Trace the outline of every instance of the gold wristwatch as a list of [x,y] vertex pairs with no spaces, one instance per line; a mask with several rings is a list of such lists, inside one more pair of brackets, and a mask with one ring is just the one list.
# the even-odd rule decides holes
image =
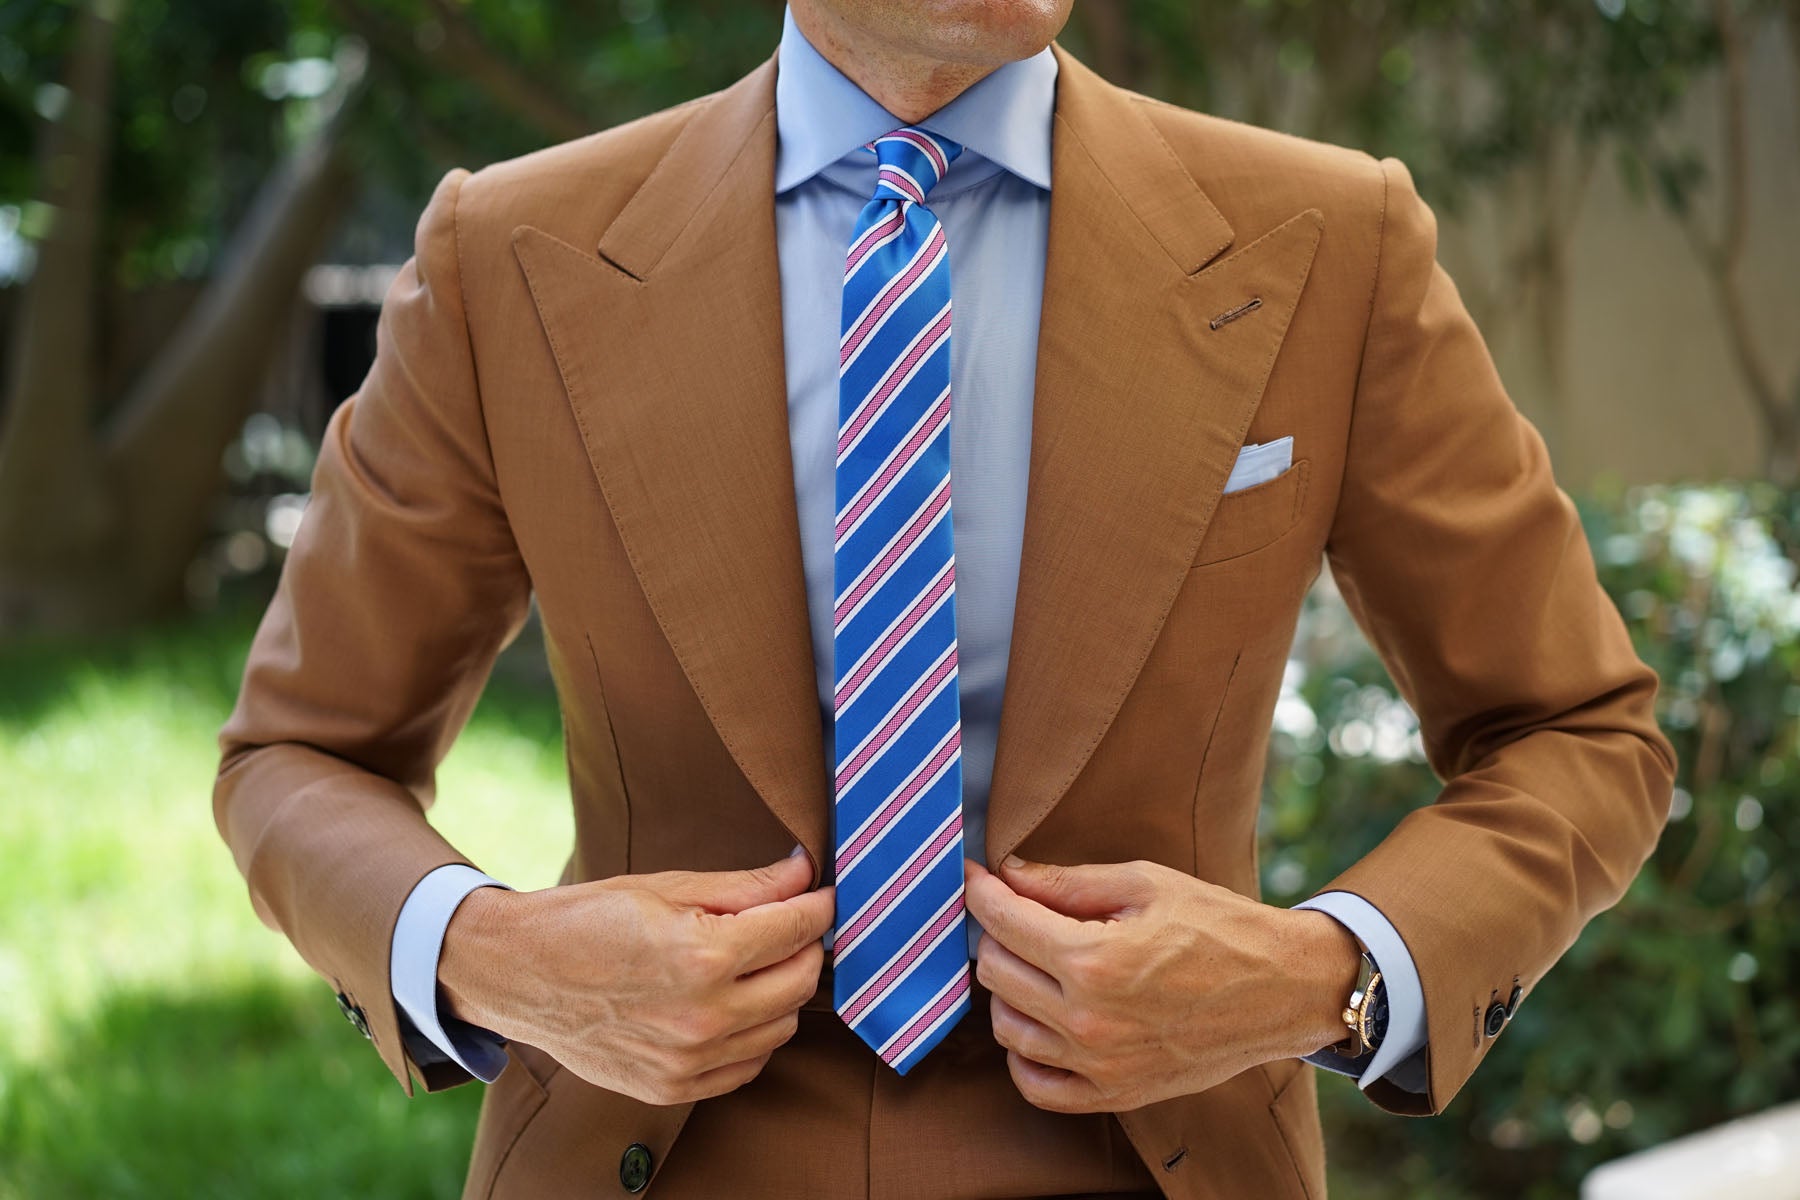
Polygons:
[[1348,1031],[1347,1039],[1330,1047],[1331,1052],[1342,1057],[1359,1058],[1377,1048],[1385,1034],[1388,1016],[1386,993],[1381,974],[1366,948],[1361,951],[1357,982],[1341,1014]]

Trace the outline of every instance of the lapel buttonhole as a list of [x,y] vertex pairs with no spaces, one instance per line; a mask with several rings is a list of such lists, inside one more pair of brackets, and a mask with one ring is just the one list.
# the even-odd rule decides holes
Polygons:
[[1262,301],[1260,297],[1254,297],[1247,302],[1209,319],[1209,329],[1217,331],[1227,324],[1253,312],[1262,306]]

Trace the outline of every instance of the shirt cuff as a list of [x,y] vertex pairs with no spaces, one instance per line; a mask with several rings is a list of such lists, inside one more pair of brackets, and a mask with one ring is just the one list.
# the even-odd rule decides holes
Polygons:
[[1333,891],[1322,893],[1292,907],[1324,912],[1346,927],[1367,948],[1381,974],[1388,1004],[1388,1027],[1380,1045],[1373,1053],[1352,1060],[1325,1049],[1304,1058],[1315,1065],[1355,1078],[1362,1089],[1385,1077],[1396,1086],[1421,1094],[1428,1090],[1424,1054],[1427,1034],[1422,986],[1413,960],[1397,930],[1374,905],[1354,893]]
[[402,907],[394,929],[390,962],[390,986],[395,999],[414,1031],[439,1053],[424,1056],[424,1061],[451,1061],[487,1084],[497,1079],[506,1064],[505,1039],[484,1028],[452,1018],[444,1019],[439,1009],[437,971],[444,937],[453,914],[467,896],[478,887],[508,887],[473,867],[461,864],[445,864],[428,873],[415,886]]

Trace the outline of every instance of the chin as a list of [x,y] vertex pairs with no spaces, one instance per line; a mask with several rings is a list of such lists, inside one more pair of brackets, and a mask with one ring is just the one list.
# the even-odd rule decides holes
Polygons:
[[950,62],[995,65],[1032,56],[1050,43],[1066,24],[1073,0],[827,0],[856,23],[913,52]]

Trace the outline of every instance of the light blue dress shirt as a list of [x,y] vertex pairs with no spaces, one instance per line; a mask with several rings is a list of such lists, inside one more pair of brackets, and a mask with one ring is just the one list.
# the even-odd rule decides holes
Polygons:
[[[1037,346],[1049,224],[1052,130],[1057,64],[1049,49],[993,71],[921,124],[965,147],[928,198],[948,240],[953,296],[951,453],[966,846],[982,847],[1011,636],[1024,527]],[[789,15],[779,44],[776,95],[778,146],[774,184],[791,451],[828,781],[833,761],[833,560],[840,306],[844,256],[857,215],[875,189],[876,163],[863,145],[903,125],[815,50]],[[478,886],[507,886],[470,867],[451,864],[426,875],[409,897],[396,924],[391,961],[393,994],[414,1028],[404,1030],[409,1051],[421,1062],[449,1059],[490,1083],[506,1062],[499,1038],[464,1022],[439,1019],[435,969],[445,930],[458,903]],[[1337,891],[1301,904],[1327,912],[1361,938],[1385,973],[1390,1005],[1389,1034],[1377,1054],[1350,1064],[1325,1053],[1309,1060],[1369,1083],[1384,1076],[1423,1091],[1424,1000],[1412,961],[1392,924],[1362,898]],[[980,932],[970,922],[971,951]]]

